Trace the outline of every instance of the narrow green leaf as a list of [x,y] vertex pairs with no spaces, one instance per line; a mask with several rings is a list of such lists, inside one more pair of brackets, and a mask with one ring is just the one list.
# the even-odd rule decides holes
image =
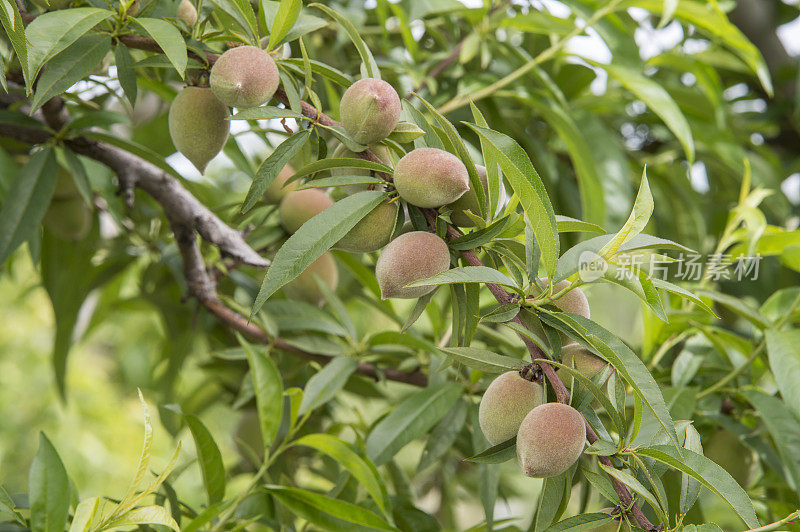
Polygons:
[[492,146],[494,155],[517,196],[531,226],[542,253],[542,261],[549,277],[553,277],[558,259],[559,245],[557,226],[552,205],[540,177],[525,152],[511,137],[495,131],[471,124],[465,124],[475,131]]
[[224,499],[226,482],[224,466],[219,448],[205,425],[195,415],[185,415],[184,418],[192,434],[195,444],[209,506]]
[[164,507],[158,506],[147,506],[133,509],[121,516],[111,521],[106,525],[105,529],[119,528],[131,526],[144,525],[159,525],[168,527],[178,532],[180,532],[180,528],[168,511]]
[[588,513],[571,517],[554,524],[547,528],[545,532],[578,532],[586,530],[595,530],[600,529],[604,525],[612,522],[613,518],[607,514],[603,513]]
[[31,103],[31,113],[41,107],[47,100],[64,92],[78,81],[88,76],[91,72],[103,59],[111,48],[111,36],[100,34],[92,34],[83,36],[50,60],[36,84],[36,90]]
[[559,233],[568,232],[592,232],[603,233],[607,232],[603,228],[596,224],[562,215],[555,215],[557,226]]
[[32,91],[32,85],[35,77],[31,76],[28,55],[28,50],[25,25],[19,12],[16,2],[8,0],[2,2],[3,6],[11,9],[0,9],[0,21],[19,61],[28,92]]
[[447,452],[452,446],[465,424],[468,411],[468,405],[466,401],[460,400],[453,407],[440,421],[431,433],[421,456],[417,471],[421,471],[431,465],[439,461]]
[[134,106],[137,98],[137,87],[136,74],[133,63],[133,59],[127,47],[121,44],[117,44],[114,48],[115,63],[117,71],[117,76],[121,87],[126,97],[132,106]]
[[258,23],[250,0],[210,0],[222,11],[228,15],[247,33],[247,37],[251,40],[250,44],[257,45],[259,36]]
[[342,238],[365,216],[386,199],[387,195],[381,191],[363,191],[338,201],[305,223],[283,244],[276,254],[265,276],[251,311],[251,316],[259,311],[268,298],[283,286],[304,271],[308,266]]
[[182,527],[181,532],[197,532],[219,515],[234,503],[236,499],[232,498],[208,506],[206,509],[201,512],[186,526]]
[[383,514],[388,517],[390,513],[388,493],[386,487],[374,465],[365,460],[348,444],[328,434],[311,434],[301,438],[294,443],[298,445],[310,447],[329,456],[335,460],[343,467],[362,485],[378,506]]
[[42,221],[55,189],[57,177],[57,164],[52,148],[46,147],[33,154],[22,169],[6,195],[0,210],[0,266],[4,263],[15,249],[33,235]]
[[724,469],[708,458],[687,449],[683,450],[682,456],[676,452],[671,446],[660,445],[650,448],[640,448],[635,452],[639,455],[654,459],[682,472],[697,480],[707,488],[724,499],[734,510],[748,527],[755,528],[760,526],[752,502],[746,493]]
[[411,287],[428,286],[438,286],[447,284],[464,283],[496,284],[517,291],[521,290],[516,282],[497,270],[484,266],[465,266],[450,269],[434,276],[411,283],[407,286]]
[[800,378],[800,330],[795,329],[783,331],[772,329],[766,331],[766,340],[770,367],[777,383],[785,404],[793,411],[796,417],[800,419]]
[[271,50],[275,48],[290,31],[299,17],[302,6],[302,0],[281,0],[277,12],[270,28],[270,35],[268,49]]
[[240,210],[241,213],[247,213],[262,197],[264,192],[274,180],[287,163],[299,152],[308,140],[311,134],[310,130],[302,130],[297,133],[289,137],[276,147],[274,151],[264,160],[257,170],[247,194]]
[[75,511],[69,530],[69,532],[88,532],[91,528],[92,521],[98,509],[100,501],[100,497],[95,497],[83,500],[78,505]]
[[25,29],[25,36],[31,44],[28,53],[28,66],[32,78],[37,76],[41,68],[59,53],[64,50],[102,21],[114,15],[113,11],[91,7],[81,7],[44,13],[36,17]]
[[508,371],[521,369],[525,364],[521,359],[498,354],[487,350],[473,347],[450,347],[440,349],[440,351],[450,358],[469,367],[476,369],[485,373],[496,374],[503,373]]
[[303,398],[297,415],[302,416],[331,400],[343,387],[352,373],[356,370],[358,365],[356,360],[347,356],[339,356],[334,359],[308,380],[303,393]]
[[635,477],[624,471],[599,463],[599,466],[608,474],[630,488],[634,492],[640,496],[659,514],[664,512],[659,512],[660,506],[654,495],[640,482]]
[[[293,118],[299,120],[310,120],[303,115],[288,108],[283,108],[267,106],[258,107],[238,110],[237,113],[227,118],[229,120],[253,120],[270,119]],[[305,131],[303,130],[297,133]]]
[[464,460],[471,462],[492,464],[497,463],[503,463],[516,457],[516,437],[512,438],[499,444],[492,446],[477,454],[467,458]]
[[279,429],[283,408],[283,386],[279,370],[268,354],[265,349],[255,349],[237,332],[237,338],[240,344],[245,350],[251,373],[263,443],[265,450],[269,449]]
[[66,470],[55,448],[44,433],[40,433],[39,444],[39,449],[30,467],[29,474],[30,527],[32,532],[63,532],[67,521],[70,499],[70,490],[69,481]]
[[757,410],[771,435],[781,459],[782,465],[785,469],[789,483],[796,491],[800,485],[800,423],[790,410],[788,406],[776,398],[756,390],[743,390],[742,394]]
[[426,432],[436,424],[450,409],[461,394],[461,386],[454,383],[444,383],[440,385],[428,387],[413,394],[401,402],[394,411],[380,421],[371,431],[366,441],[366,448],[367,454],[376,465],[381,465],[387,462],[405,445]]
[[344,530],[360,532],[386,531],[393,532],[397,530],[376,514],[360,506],[344,501],[306,490],[279,486],[269,485],[264,488],[294,514],[325,530]]
[[183,79],[188,60],[188,56],[185,42],[179,29],[164,20],[144,17],[140,18],[138,17],[132,19],[143,28],[146,33],[156,41],[175,68]]
[[644,228],[647,224],[654,210],[654,201],[650,190],[645,168],[643,172],[639,190],[631,212],[628,219],[619,232],[615,234],[609,242],[601,248],[598,254],[603,258],[607,259],[612,257],[618,253],[622,246],[641,233]]

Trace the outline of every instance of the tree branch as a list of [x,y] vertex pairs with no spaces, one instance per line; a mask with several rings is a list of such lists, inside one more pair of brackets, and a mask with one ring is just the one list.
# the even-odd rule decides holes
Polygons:
[[[205,240],[217,246],[223,255],[229,256],[241,263],[264,269],[270,264],[247,244],[240,233],[228,226],[201,203],[172,176],[154,165],[128,152],[110,145],[81,137],[74,137],[63,142],[74,151],[104,164],[116,173],[134,178],[135,185],[151,195],[162,207],[173,231],[182,258],[189,295],[193,296],[222,323],[258,342],[271,345],[305,359],[325,364],[333,360],[329,356],[308,352],[295,347],[282,338],[271,339],[258,327],[239,314],[225,306],[217,297],[215,280],[207,271],[196,236],[200,234]],[[360,362],[356,372],[377,380],[386,379],[418,386],[427,386],[427,376],[419,371],[408,372],[392,369],[382,370],[370,364]],[[9,137],[30,145],[48,143],[55,136],[47,130],[0,122],[0,136]],[[36,117],[59,129],[63,124],[63,108],[60,101],[50,101]],[[7,107],[12,98],[0,98],[0,107]]]

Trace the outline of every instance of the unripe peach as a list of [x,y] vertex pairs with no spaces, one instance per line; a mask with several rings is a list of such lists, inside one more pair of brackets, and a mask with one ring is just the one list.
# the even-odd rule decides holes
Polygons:
[[337,243],[336,248],[351,252],[369,252],[377,250],[389,243],[394,232],[398,211],[397,202],[390,203],[386,202],[378,206],[369,213],[360,221]]
[[300,275],[285,285],[284,284],[283,290],[286,296],[291,299],[295,299],[318,305],[324,303],[324,297],[314,277],[318,276],[331,290],[335,290],[338,283],[338,272],[334,258],[330,253],[326,252],[315,261],[308,266]]
[[292,233],[296,232],[304,223],[329,207],[335,202],[324,192],[318,189],[306,189],[297,191],[291,192],[282,199],[279,208],[279,217],[282,225],[287,232]]
[[182,0],[177,9],[177,18],[183,21],[190,29],[196,24],[198,17],[197,10],[190,0]]
[[280,82],[278,68],[269,53],[255,46],[240,46],[228,50],[219,57],[212,68],[209,80],[210,85],[215,95],[227,106],[241,108],[247,108],[256,107],[266,102],[273,96]]
[[399,194],[404,200],[413,205],[424,208],[433,208],[454,202],[469,190],[469,178],[467,169],[458,157],[440,149],[432,148],[417,148],[408,153],[398,161],[394,173],[394,184]]
[[[572,343],[562,348],[562,354],[561,363],[569,367],[573,367],[582,375],[591,380],[595,376],[603,370],[608,364],[608,362],[599,357],[583,346],[577,343]],[[572,375],[566,375],[561,377],[565,385],[569,388],[572,384]]]
[[485,391],[479,406],[479,422],[482,432],[491,445],[497,445],[515,436],[525,416],[534,408],[542,404],[544,396],[543,388],[541,384],[530,381],[521,377],[518,371],[509,371],[495,378]]
[[176,148],[193,163],[198,170],[203,173],[207,165],[223,148],[227,140],[230,127],[230,123],[226,119],[229,115],[228,108],[216,98],[210,88],[187,86],[179,93],[173,101],[169,111],[168,121],[170,135]]
[[[452,222],[459,227],[474,227],[475,223],[464,212],[469,211],[473,214],[480,216],[480,213],[477,194],[470,184],[470,189],[457,200],[450,205],[453,209],[450,217]],[[485,194],[488,194],[488,180],[486,168],[481,165],[476,165],[476,170],[482,184]]]
[[399,236],[389,243],[382,252],[376,264],[375,272],[381,291],[382,299],[393,298],[411,299],[420,297],[433,291],[435,287],[431,286],[413,287],[405,286],[416,281],[428,278],[448,270],[450,266],[450,254],[446,243],[435,234],[422,231],[413,231]]
[[566,471],[578,460],[584,449],[586,437],[586,430],[583,416],[571,406],[560,403],[547,403],[536,407],[527,414],[518,430],[516,444],[517,456],[524,474],[530,477],[543,478],[556,476]]
[[293,168],[287,164],[281,169],[279,173],[270,185],[266,189],[263,195],[264,202],[271,204],[279,204],[288,193],[296,191],[299,182],[295,181],[290,183],[286,183],[295,173]]
[[365,78],[354,83],[345,91],[340,103],[340,115],[342,124],[347,132],[356,142],[366,145],[375,143],[385,138],[393,131],[399,120],[402,108],[398,94],[390,84],[382,80],[370,78]]

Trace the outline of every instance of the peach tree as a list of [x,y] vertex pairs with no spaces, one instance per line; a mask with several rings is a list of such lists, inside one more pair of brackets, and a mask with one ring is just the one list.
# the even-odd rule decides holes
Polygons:
[[[3,529],[98,531],[119,528],[221,530],[784,530],[796,525],[800,478],[800,307],[796,182],[800,177],[797,65],[777,38],[776,25],[797,16],[796,7],[698,0],[564,0],[560,2],[421,0],[319,3],[234,0],[0,0],[2,87],[0,102],[0,274],[11,277],[22,260],[35,264],[55,316],[52,357],[55,385],[67,403],[70,347],[125,305],[145,305],[163,323],[162,347],[126,386],[140,396],[145,416],[145,443],[130,487],[85,497],[68,472],[91,464],[66,463],[43,432],[25,484],[0,488]],[[152,407],[178,448],[151,467]],[[214,434],[203,419],[214,408],[238,419],[236,435]],[[182,494],[175,482],[199,470],[203,485]],[[222,441],[235,441],[237,460],[223,460]]]

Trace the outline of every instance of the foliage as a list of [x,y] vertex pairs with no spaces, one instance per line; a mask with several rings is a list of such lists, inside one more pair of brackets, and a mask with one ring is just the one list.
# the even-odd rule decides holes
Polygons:
[[[797,197],[781,192],[785,177],[800,172],[797,62],[774,54],[742,13],[750,1],[565,0],[548,4],[487,1],[470,8],[456,0],[305,3],[298,0],[217,0],[196,2],[197,23],[178,16],[177,0],[0,2],[0,274],[9,284],[31,264],[53,310],[52,387],[66,405],[76,400],[68,376],[87,372],[70,353],[93,341],[127,353],[115,359],[122,394],[140,398],[146,431],[132,483],[86,497],[80,481],[92,467],[58,450],[78,444],[41,433],[32,464],[4,463],[29,480],[0,486],[0,518],[4,529],[93,531],[159,527],[181,530],[573,530],[657,526],[667,530],[794,530],[800,493],[800,360]],[[495,376],[512,370],[546,384],[549,401],[569,402],[587,421],[589,446],[567,472],[538,481],[526,480],[515,463],[515,438],[490,447],[478,425],[479,398]],[[232,112],[226,146],[202,176],[175,150],[168,126],[168,106],[184,85],[203,86],[218,55],[236,44],[260,45],[274,57],[281,85],[269,103]],[[373,270],[379,254],[336,251],[337,242],[386,201],[402,205],[394,232],[432,231],[448,243],[451,269],[406,285],[430,292],[415,300],[384,300]],[[423,209],[405,202],[391,184],[396,161],[416,147],[443,149],[464,162],[475,198],[470,227],[455,227],[449,206]],[[403,100],[400,122],[379,145],[361,146],[336,120],[343,91],[361,77],[383,78]],[[288,235],[264,193],[288,164],[300,188],[328,189],[337,201]],[[68,173],[93,222],[89,233],[70,241],[50,226],[59,172]],[[331,249],[338,265],[338,287],[313,276],[321,306],[287,297],[282,290]],[[560,360],[566,342],[578,342],[611,366],[589,377]],[[138,322],[118,323],[132,309],[158,321],[160,334],[144,339],[147,362],[133,361]],[[702,452],[723,434],[732,434],[740,449],[711,461]],[[153,447],[154,428],[145,398],[157,407],[160,426],[176,441]],[[664,28],[681,37],[651,52],[641,38]],[[573,291],[587,292],[592,316],[564,311]],[[0,430],[3,446],[30,446],[36,425],[24,436]],[[796,5],[769,10],[776,25],[799,16]],[[22,378],[15,399],[24,403],[41,391]],[[33,314],[22,293],[4,304]],[[235,420],[235,435],[221,432],[216,419]],[[1,358],[11,358],[17,345],[0,341]],[[150,458],[170,445],[176,449],[151,467]],[[120,337],[109,341],[102,331],[111,323]],[[335,157],[341,144],[357,156]],[[486,167],[485,187],[475,165]]]

